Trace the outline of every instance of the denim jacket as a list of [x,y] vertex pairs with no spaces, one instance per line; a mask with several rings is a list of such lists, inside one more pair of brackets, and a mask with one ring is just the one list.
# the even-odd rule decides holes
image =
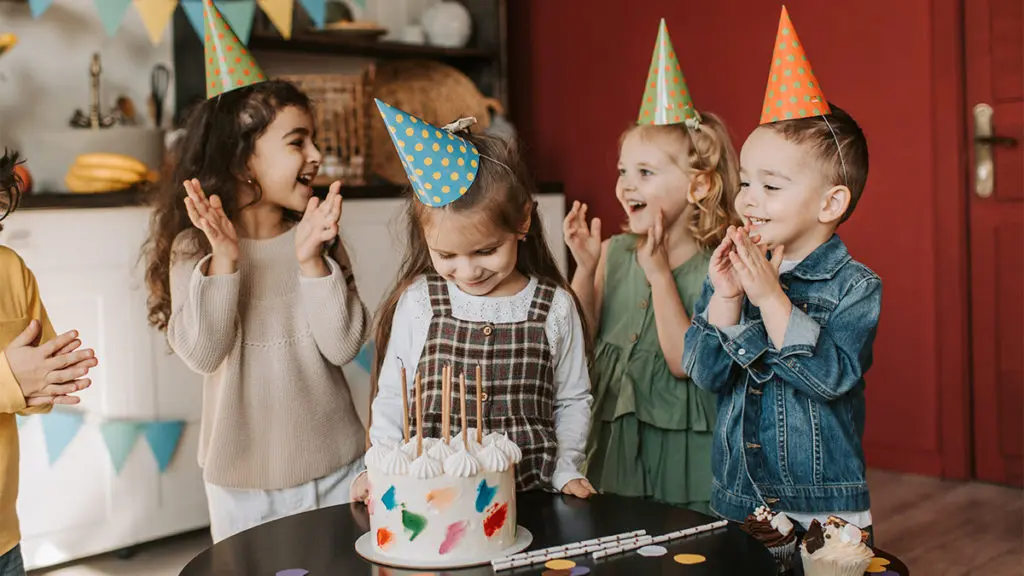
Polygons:
[[707,279],[691,325],[685,335],[683,368],[697,386],[719,394],[712,460],[714,480],[711,507],[719,516],[740,522],[762,503],[782,511],[813,513],[868,510],[870,505],[862,444],[865,416],[864,375],[872,363],[872,349],[881,307],[881,279],[868,268],[852,259],[843,242],[835,235],[779,279],[793,306],[781,349],[776,349],[768,336],[758,308],[745,301],[739,325],[721,329],[707,323],[707,309],[714,288]]

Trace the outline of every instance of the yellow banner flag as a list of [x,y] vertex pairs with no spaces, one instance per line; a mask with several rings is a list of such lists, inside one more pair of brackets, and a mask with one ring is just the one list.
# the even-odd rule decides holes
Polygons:
[[275,27],[281,34],[284,39],[290,39],[292,27],[294,4],[294,0],[257,0],[257,3],[270,20]]
[[178,0],[133,0],[134,5],[138,11],[151,40],[154,45],[159,44],[164,32],[168,27],[169,22],[178,4]]

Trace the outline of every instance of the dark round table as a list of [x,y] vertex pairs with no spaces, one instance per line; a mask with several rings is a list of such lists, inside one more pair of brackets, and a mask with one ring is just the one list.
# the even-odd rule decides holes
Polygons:
[[[394,576],[438,573],[430,570],[406,570],[377,566],[363,559],[354,549],[355,541],[370,528],[365,505],[353,504],[326,508],[294,515],[258,526],[223,540],[195,557],[181,572],[181,576],[274,575],[283,570],[304,569],[311,576],[355,575]],[[530,550],[641,529],[656,535],[711,522],[712,518],[692,511],[641,499],[602,494],[588,500],[541,492],[517,494],[517,521],[534,535]],[[588,567],[595,576],[618,574],[645,575],[659,574],[772,576],[776,575],[774,562],[765,548],[733,524],[719,530],[663,544],[669,552],[661,557],[642,557],[636,551],[594,561],[589,555],[570,558],[580,566]],[[445,570],[440,573],[464,576],[495,574],[488,565],[459,570]],[[694,565],[680,565],[673,560],[674,554],[701,554],[707,558],[706,562]],[[509,576],[544,573],[548,569],[540,564],[498,573]],[[887,554],[879,553],[894,563],[887,568],[904,576],[908,574],[902,564]]]

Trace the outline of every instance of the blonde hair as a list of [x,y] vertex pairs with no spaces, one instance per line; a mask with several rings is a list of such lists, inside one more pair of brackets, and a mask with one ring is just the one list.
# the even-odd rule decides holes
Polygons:
[[[721,242],[729,225],[740,224],[732,205],[739,190],[739,167],[738,156],[732,144],[727,128],[718,116],[709,112],[700,112],[702,121],[695,130],[682,123],[669,125],[633,125],[624,132],[620,139],[620,149],[627,136],[635,132],[644,137],[653,136],[675,140],[678,146],[665,147],[669,156],[685,170],[697,172],[687,193],[696,209],[691,212],[688,228],[703,250],[712,249]],[[703,179],[707,180],[708,193],[698,200],[691,196],[693,189]]]

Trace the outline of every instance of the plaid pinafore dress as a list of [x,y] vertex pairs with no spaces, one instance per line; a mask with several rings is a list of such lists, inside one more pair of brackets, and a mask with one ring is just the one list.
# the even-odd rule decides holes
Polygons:
[[460,429],[458,376],[465,373],[467,386],[467,427],[477,427],[475,372],[478,364],[483,374],[482,412],[485,433],[495,432],[504,433],[518,445],[524,456],[516,468],[516,490],[550,489],[557,456],[554,415],[555,399],[554,367],[545,329],[545,324],[557,287],[539,279],[526,321],[514,323],[493,323],[466,321],[453,317],[446,281],[438,275],[427,276],[432,314],[427,337],[418,366],[422,388],[424,436],[437,438],[441,437],[442,389],[442,366],[452,366],[453,383],[450,433],[456,434]]

